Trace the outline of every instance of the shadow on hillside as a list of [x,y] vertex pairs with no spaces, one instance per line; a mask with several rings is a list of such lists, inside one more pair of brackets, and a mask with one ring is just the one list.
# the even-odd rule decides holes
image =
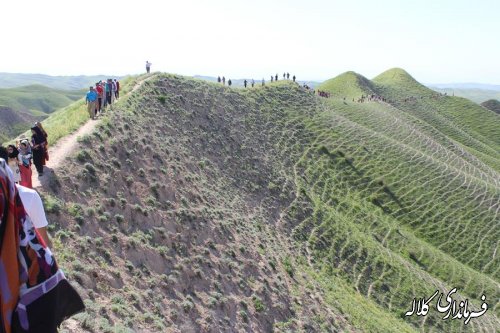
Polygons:
[[58,177],[53,169],[46,166],[44,168],[44,172],[43,176],[39,177],[38,178],[42,188],[56,192],[58,191],[61,185]]

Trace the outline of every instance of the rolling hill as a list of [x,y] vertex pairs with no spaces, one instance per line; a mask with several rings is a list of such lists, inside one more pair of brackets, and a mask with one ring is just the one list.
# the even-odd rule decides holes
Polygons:
[[[81,148],[57,173],[42,193],[52,224],[56,257],[84,298],[88,310],[63,328],[72,332],[395,332],[492,332],[500,330],[500,259],[498,255],[500,196],[500,116],[460,97],[442,96],[425,87],[401,69],[392,69],[370,80],[351,71],[324,83],[318,89],[332,92],[333,99],[320,98],[296,84],[283,81],[252,89],[236,89],[174,75],[156,75],[109,112],[93,135],[81,139]],[[468,299],[471,310],[479,311],[483,293],[488,301],[488,312],[465,325],[463,320],[444,320],[433,304],[427,316],[405,316],[415,298],[429,297],[437,290],[446,294],[455,287],[459,290],[454,299]],[[350,101],[368,93],[382,98],[359,103]]]
[[34,85],[41,85],[55,89],[62,90],[77,90],[86,89],[100,80],[111,78],[121,79],[122,77],[111,75],[105,75],[85,76],[81,75],[77,76],[53,76],[41,74],[8,73],[2,72],[4,73],[0,73],[0,88],[10,88]]
[[41,121],[47,117],[47,115],[41,114],[37,116],[30,112],[16,111],[11,108],[3,106],[0,106],[0,142],[5,142],[23,132],[26,131],[26,127],[32,124],[37,121]]
[[498,114],[500,114],[500,101],[492,99],[484,102],[480,105]]
[[0,112],[2,133],[0,139],[1,143],[24,132],[30,128],[35,121],[43,120],[56,110],[63,108],[73,103],[84,96],[85,91],[81,90],[73,91],[58,90],[39,85],[31,85],[29,86],[5,89],[0,89]]

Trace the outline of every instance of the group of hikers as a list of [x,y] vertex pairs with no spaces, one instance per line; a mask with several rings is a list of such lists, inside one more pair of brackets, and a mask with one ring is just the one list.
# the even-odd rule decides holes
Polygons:
[[95,84],[95,88],[92,86],[89,87],[89,90],[86,95],[85,102],[87,106],[87,110],[90,118],[92,119],[96,119],[98,113],[101,114],[104,112],[108,105],[112,108],[112,104],[119,98],[120,88],[120,82],[116,79],[108,79],[105,81],[100,81]]
[[[253,78],[250,82],[246,79],[244,79],[243,84],[246,89],[249,84],[253,87],[255,86],[255,82]],[[226,85],[226,80],[225,76],[218,76],[217,81],[217,82],[223,84],[221,85]],[[290,78],[290,74],[288,73],[283,73],[283,80],[289,80]],[[271,75],[271,82],[278,81],[278,74],[275,75]],[[232,86],[232,82],[230,78],[227,82],[228,86]],[[265,84],[265,80],[266,79],[262,78],[261,83],[262,86],[266,85]],[[296,77],[294,74],[292,78],[293,82],[296,82]]]
[[11,170],[12,170],[14,182],[28,188],[32,188],[32,164],[34,164],[39,177],[43,175],[44,167],[49,159],[48,148],[48,135],[40,122],[36,122],[31,129],[32,134],[30,139],[26,138],[22,138],[14,144],[10,144],[6,148],[0,147],[1,149],[5,149],[8,153],[6,160]]

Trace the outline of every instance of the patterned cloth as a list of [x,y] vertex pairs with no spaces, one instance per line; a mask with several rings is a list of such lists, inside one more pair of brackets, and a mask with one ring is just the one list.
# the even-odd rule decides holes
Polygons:
[[26,214],[17,190],[9,176],[4,160],[0,159],[0,216],[1,220],[0,229],[0,333],[31,332],[40,332],[48,333],[57,332],[57,328],[63,320],[74,314],[83,310],[84,306],[80,297],[66,280],[63,272],[59,269],[51,252],[37,232],[29,218]]

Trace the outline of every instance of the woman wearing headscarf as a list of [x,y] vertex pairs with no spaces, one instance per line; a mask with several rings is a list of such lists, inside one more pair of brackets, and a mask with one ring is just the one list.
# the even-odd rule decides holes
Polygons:
[[48,135],[43,126],[41,122],[37,121],[36,123],[35,121],[35,126],[37,126],[39,128],[43,135],[45,139],[46,143],[44,147],[44,156],[43,163],[44,167],[46,165],[46,161],[49,161],[48,148]]
[[67,318],[84,309],[82,300],[66,279],[63,272],[59,269],[51,252],[34,228],[30,219],[26,214],[21,200],[15,187],[5,161],[0,158],[0,268],[0,333],[56,333],[59,325]]
[[32,134],[31,140],[33,157],[33,162],[37,170],[39,176],[43,176],[43,168],[45,156],[45,149],[46,141],[45,137],[39,127],[35,125],[31,128]]
[[18,156],[19,158],[19,152],[17,148],[13,145],[9,145],[7,146],[8,156],[8,164],[11,169],[13,173],[13,178],[14,182],[19,184],[21,180],[19,165],[20,162]]
[[20,176],[20,185],[30,188],[32,188],[32,173],[31,166],[32,154],[31,150],[30,145],[27,139],[22,139],[19,145],[19,153],[18,157],[20,162],[19,164]]

